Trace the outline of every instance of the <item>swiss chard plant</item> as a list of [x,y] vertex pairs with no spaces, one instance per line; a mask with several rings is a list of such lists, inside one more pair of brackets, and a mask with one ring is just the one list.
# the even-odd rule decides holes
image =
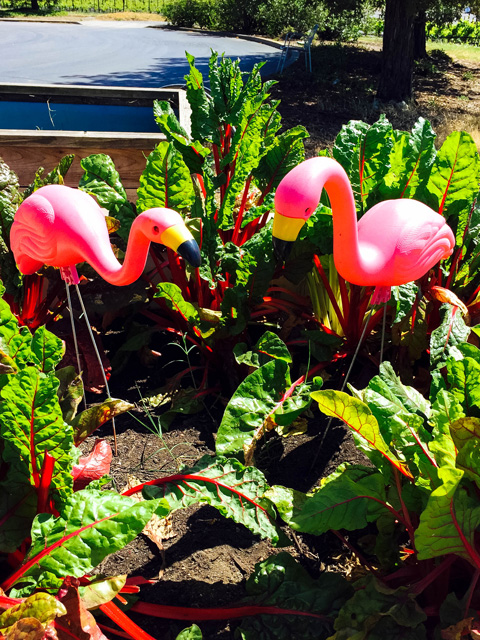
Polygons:
[[311,393],[322,412],[343,421],[353,433],[356,445],[368,459],[368,464],[343,464],[308,495],[286,488],[275,487],[266,494],[276,505],[285,521],[296,530],[316,535],[333,530],[357,557],[365,575],[353,583],[354,595],[342,607],[335,621],[336,640],[352,637],[409,637],[416,638],[459,637],[478,627],[480,556],[478,537],[480,526],[480,473],[478,451],[480,405],[477,396],[480,371],[480,350],[464,341],[470,332],[460,320],[455,336],[444,334],[453,307],[445,305],[445,321],[432,335],[432,354],[433,380],[429,400],[399,380],[389,362],[382,364],[379,372],[362,392],[352,389],[354,396],[335,390],[322,390]]
[[201,390],[208,387],[209,364],[214,363],[216,370],[229,371],[229,379],[236,365],[232,355],[233,344],[239,341],[252,317],[265,316],[293,306],[295,299],[280,300],[277,288],[268,289],[275,269],[269,219],[273,210],[273,193],[283,176],[304,158],[303,140],[308,134],[302,126],[280,133],[281,119],[277,109],[278,103],[268,97],[272,81],[262,83],[259,64],[246,77],[240,70],[239,62],[211,53],[208,90],[196,66],[194,58],[187,54],[190,70],[186,78],[186,95],[191,108],[191,132],[183,128],[167,102],[155,102],[155,119],[168,141],[160,143],[148,158],[146,168],[141,176],[136,207],[130,203],[111,162],[106,156],[92,156],[81,161],[85,171],[80,186],[91,193],[123,224],[118,233],[126,233],[135,214],[154,206],[166,206],[184,212],[202,251],[202,266],[193,272],[171,250],[165,255],[152,245],[151,257],[155,266],[148,276],[161,312],[147,314],[161,327],[182,334],[202,352],[207,364],[198,385]]
[[[95,569],[106,556],[122,548],[143,530],[153,516],[164,517],[173,511],[197,503],[211,504],[221,513],[277,545],[289,542],[276,522],[276,509],[265,495],[269,488],[261,471],[233,459],[205,456],[192,467],[180,469],[176,474],[139,484],[119,494],[106,488],[112,451],[105,441],[97,441],[90,454],[81,457],[78,447],[94,430],[112,416],[132,407],[116,399],[77,413],[82,394],[81,379],[69,368],[55,369],[63,354],[63,343],[42,326],[32,335],[27,327],[20,325],[5,301],[0,299],[0,432],[1,436],[0,487],[0,554],[6,555],[12,569],[10,575],[3,575],[0,585],[0,633],[12,638],[27,631],[49,636],[70,637],[74,631],[81,637],[99,637],[101,631],[89,610],[99,609],[133,638],[150,639],[112,600],[124,601],[122,594],[138,593],[142,578],[119,576],[92,576]],[[201,610],[136,604],[133,610],[153,615],[184,619],[212,619],[257,616],[259,626],[266,625],[261,616],[285,618],[286,629],[299,615],[308,618],[311,630],[316,623],[331,629],[330,601],[340,602],[341,595],[350,591],[340,578],[326,579],[333,595],[322,597],[324,580],[317,586],[314,580],[304,588],[316,595],[309,606],[293,598],[294,579],[309,580],[287,557],[261,569],[265,576],[251,579],[259,582],[242,606],[234,610]],[[271,588],[267,575],[285,571],[285,587]],[[143,489],[144,499],[136,499]]]

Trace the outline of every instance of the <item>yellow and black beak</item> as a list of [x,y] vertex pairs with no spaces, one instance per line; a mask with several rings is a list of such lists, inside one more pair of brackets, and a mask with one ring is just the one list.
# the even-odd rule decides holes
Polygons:
[[304,218],[293,218],[285,216],[276,211],[274,218],[272,232],[272,239],[275,255],[278,261],[283,263],[287,258],[298,235],[305,222]]
[[188,229],[183,223],[168,227],[162,234],[160,240],[161,243],[175,251],[189,263],[192,267],[197,268],[201,265],[201,257],[200,250],[197,243]]

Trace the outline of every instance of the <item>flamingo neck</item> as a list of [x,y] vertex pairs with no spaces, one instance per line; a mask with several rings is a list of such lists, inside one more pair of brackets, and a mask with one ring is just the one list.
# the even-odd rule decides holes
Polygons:
[[354,196],[348,176],[342,166],[333,159],[321,157],[312,159],[315,163],[315,187],[318,191],[318,201],[324,188],[327,193],[331,204],[333,223],[333,235],[334,259],[337,270],[345,279],[351,281],[351,274],[362,271],[362,262],[358,239],[358,224]]
[[144,270],[150,245],[150,241],[140,229],[137,218],[133,223],[130,231],[125,258],[123,264],[119,263],[110,247],[104,252],[92,256],[89,262],[102,278],[113,285],[122,286],[130,284],[138,279]]

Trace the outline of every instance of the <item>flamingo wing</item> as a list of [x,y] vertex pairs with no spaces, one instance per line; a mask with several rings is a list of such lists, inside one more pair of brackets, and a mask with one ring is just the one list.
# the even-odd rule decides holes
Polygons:
[[394,258],[394,270],[396,278],[400,277],[405,283],[420,278],[441,260],[446,258],[452,253],[455,243],[453,233],[442,216],[433,212],[428,220],[422,221],[421,225],[415,224],[406,225],[404,232],[398,240],[397,247]]
[[57,242],[55,232],[55,212],[50,202],[40,194],[32,194],[16,211],[10,234],[11,247],[17,264],[22,273],[31,274],[38,270],[44,264],[50,264],[57,254]]

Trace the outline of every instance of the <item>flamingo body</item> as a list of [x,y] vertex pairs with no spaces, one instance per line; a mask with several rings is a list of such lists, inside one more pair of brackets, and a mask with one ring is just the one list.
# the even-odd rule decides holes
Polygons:
[[[290,219],[297,235],[301,223],[310,217],[318,205],[323,188],[327,191],[332,208],[334,239],[334,260],[338,271],[343,278],[353,284],[383,288],[404,284],[421,277],[440,260],[447,258],[453,251],[455,240],[453,233],[443,217],[421,202],[408,199],[388,200],[375,205],[357,222],[354,197],[348,177],[339,163],[330,158],[318,157],[303,162],[288,173],[278,186],[275,198],[276,215],[284,220],[276,226],[281,230],[280,239],[288,242],[296,238],[289,237],[288,226]],[[275,232],[275,221],[273,235],[279,237]]]
[[26,199],[17,210],[10,232],[11,245],[17,265],[23,274],[32,274],[45,265],[63,268],[71,268],[78,263],[86,261],[108,282],[118,285],[130,284],[140,276],[145,266],[150,241],[168,243],[167,236],[171,239],[177,237],[191,248],[194,244],[198,255],[193,257],[199,265],[200,255],[197,246],[179,214],[169,209],[152,209],[137,216],[132,225],[124,264],[120,265],[112,251],[104,213],[95,200],[84,192],[61,185],[48,185],[39,189]]

